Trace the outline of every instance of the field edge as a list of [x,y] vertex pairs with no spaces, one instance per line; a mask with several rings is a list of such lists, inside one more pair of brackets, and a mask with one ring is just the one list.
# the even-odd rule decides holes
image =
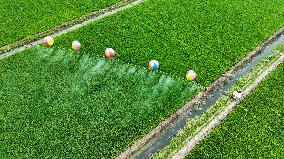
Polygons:
[[236,64],[232,67],[225,73],[223,74],[216,80],[202,91],[195,96],[192,100],[187,103],[168,118],[162,122],[155,128],[142,138],[138,140],[130,147],[123,152],[118,156],[117,155],[116,159],[121,159],[132,158],[135,156],[142,150],[159,137],[160,134],[164,132],[169,128],[177,121],[185,115],[185,113],[192,109],[192,108],[197,107],[201,104],[208,98],[212,95],[215,90],[221,87],[237,74],[237,72],[243,68],[247,63],[251,62],[253,58],[257,56],[270,44],[281,36],[284,32],[284,26],[279,29],[272,35],[266,39],[263,43],[259,44],[254,50],[249,53]]

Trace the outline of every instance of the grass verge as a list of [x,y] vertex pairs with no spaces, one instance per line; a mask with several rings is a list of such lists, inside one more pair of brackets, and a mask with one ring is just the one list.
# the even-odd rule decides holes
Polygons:
[[282,85],[284,77],[283,74],[284,66],[282,63],[264,82],[243,101],[241,103],[224,121],[220,126],[219,126],[192,151],[186,158],[237,158],[235,157],[242,158],[275,158],[283,156],[283,150],[284,148],[281,139],[281,133],[283,130],[283,113],[282,108],[284,104],[283,101],[283,90]]
[[100,158],[109,158],[114,157],[174,112],[201,89],[198,85],[158,73],[152,73],[147,70],[113,60],[98,59],[66,50],[36,47],[0,61],[0,106],[0,158],[38,158],[53,157],[64,158],[72,157],[83,158],[87,157]]
[[230,103],[234,100],[231,97],[233,91],[238,90],[244,90],[256,80],[258,76],[274,62],[278,59],[280,55],[278,49],[279,51],[282,46],[277,48],[277,50],[275,50],[266,58],[260,61],[260,63],[247,74],[243,77],[223,96],[211,107],[207,110],[200,116],[188,122],[186,127],[182,130],[176,138],[172,140],[170,144],[155,155],[155,158],[170,158],[176,153],[183,147],[184,147],[188,140],[194,136],[196,134],[204,127],[218,114]]

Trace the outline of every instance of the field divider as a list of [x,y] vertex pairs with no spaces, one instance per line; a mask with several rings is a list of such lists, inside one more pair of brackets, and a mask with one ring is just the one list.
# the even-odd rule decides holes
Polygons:
[[43,39],[43,36],[49,35],[53,37],[56,37],[62,35],[80,28],[85,26],[91,23],[99,20],[105,17],[109,16],[126,9],[130,8],[143,2],[145,1],[143,0],[127,0],[120,3],[111,6],[107,8],[100,11],[97,11],[81,17],[69,22],[67,22],[61,25],[47,31],[34,35],[35,37],[30,38],[30,37],[27,38],[14,43],[9,45],[4,46],[0,48],[0,60],[4,58],[12,55],[16,53],[32,47],[42,43]]
[[[246,89],[250,85],[268,68],[276,61],[278,60],[282,53],[275,49],[271,52],[268,50],[271,50],[271,45],[273,49],[276,45],[278,49],[282,48],[277,45],[284,40],[283,38],[280,38],[272,44],[268,47],[267,47],[266,51],[256,58],[241,71],[243,75],[239,78],[234,77],[235,80],[238,80],[235,82],[230,82],[224,86],[222,90],[225,94],[218,92],[214,94],[222,95],[215,101],[211,102],[211,106],[207,107],[203,105],[192,111],[191,118],[186,124],[182,130],[177,135],[166,147],[159,151],[159,153],[155,154],[155,158],[171,158],[177,152],[186,145],[187,141],[188,141],[198,133],[216,116],[223,110],[224,110],[226,106],[234,100],[232,94],[237,90],[242,91]],[[256,59],[261,59],[258,63]],[[248,72],[243,70],[250,70]],[[265,58],[259,58],[263,56]],[[199,115],[193,115],[197,113]],[[284,45],[280,45],[283,47]]]
[[183,158],[200,142],[211,133],[214,129],[216,127],[229,115],[229,113],[233,111],[235,107],[251,93],[262,81],[266,79],[267,76],[277,68],[277,66],[284,62],[284,55],[283,55],[276,61],[267,69],[249,86],[243,92],[242,98],[239,99],[232,102],[222,111],[210,121],[208,125],[201,130],[195,136],[188,140],[187,144],[175,154],[172,158],[173,159],[179,159]]
[[[156,151],[160,148],[155,148],[156,150],[153,150],[150,146],[164,134],[168,131],[181,120],[183,120],[192,109],[201,105],[208,99],[213,96],[216,91],[221,88],[227,83],[241,70],[256,57],[262,53],[266,48],[268,46],[280,37],[284,32],[284,27],[282,27],[262,43],[257,46],[253,51],[249,53],[236,64],[227,71],[211,84],[207,87],[206,87],[199,93],[190,101],[188,102],[169,117],[162,122],[153,129],[147,134],[143,137],[139,139],[126,150],[116,157],[117,159],[134,158],[142,158],[140,155],[147,149],[151,152],[145,152],[150,154],[146,155],[148,156],[143,155],[143,157],[149,158],[149,157],[153,156]],[[175,130],[177,134],[181,130]],[[185,124],[187,121],[181,121]]]

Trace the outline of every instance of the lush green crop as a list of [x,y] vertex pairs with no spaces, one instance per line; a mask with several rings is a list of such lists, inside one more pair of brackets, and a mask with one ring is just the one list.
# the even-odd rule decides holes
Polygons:
[[0,158],[23,158],[68,157],[85,158],[83,157],[106,158],[113,157],[153,128],[171,114],[201,89],[197,84],[157,73],[153,73],[148,70],[121,63],[117,61],[92,58],[86,55],[82,56],[73,52],[40,47],[25,51],[15,56],[0,61]]
[[157,59],[161,64],[160,70],[166,72],[183,77],[188,69],[192,69],[196,71],[198,75],[198,82],[203,85],[207,85],[217,78],[250,51],[284,24],[284,4],[282,0],[209,0],[205,1],[199,0],[146,0],[144,3],[133,8],[106,18],[56,39],[56,41],[63,47],[69,47],[72,40],[77,39],[81,41],[83,45],[83,52],[99,55],[107,47],[113,47],[120,55],[119,59],[133,64],[137,64],[141,66],[146,66],[151,59]]
[[0,47],[16,41],[33,35],[51,28],[55,26],[59,25],[65,22],[86,14],[106,7],[121,1],[121,0],[63,0],[15,0],[11,1],[7,0],[0,0]]
[[284,103],[284,91],[283,87],[284,79],[284,64],[283,64],[264,82],[237,107],[235,111],[230,114],[221,125],[215,129],[211,135],[200,143],[187,158],[279,158],[283,157],[284,153],[283,136],[284,126],[283,128],[284,116],[284,111],[283,107]]
[[208,109],[201,115],[196,118],[193,119],[188,121],[186,125],[183,129],[171,142],[171,143],[161,150],[155,156],[155,158],[162,159],[166,158],[170,158],[178,152],[181,148],[185,146],[189,138],[191,138],[201,131],[201,129],[207,126],[209,122],[223,110],[232,102],[235,100],[232,97],[233,92],[236,90],[244,90],[254,83],[257,78],[277,60],[281,55],[279,54],[279,50],[284,47],[284,45],[283,45],[272,51],[270,55],[263,59],[259,61],[259,62],[253,69],[238,80],[234,86],[221,97]]
[[[113,157],[146,133],[171,114],[198,91],[198,87],[192,83],[187,83],[181,80],[160,74],[152,74],[143,69],[120,63],[116,61],[95,60],[93,56],[101,55],[107,46],[115,49],[117,53],[117,58],[126,63],[142,66],[146,66],[151,59],[157,59],[161,64],[160,70],[175,75],[182,77],[188,69],[194,69],[198,75],[198,82],[207,85],[226,71],[249,51],[284,24],[284,3],[280,0],[210,0],[206,1],[198,0],[146,0],[144,3],[130,9],[100,20],[83,28],[60,37],[56,38],[56,45],[62,48],[69,48],[72,40],[79,40],[83,46],[81,54],[75,54],[60,50],[54,52],[44,48],[34,48],[11,57],[0,62],[0,157],[4,158],[15,157],[24,158],[56,156],[61,157],[87,157],[108,158]],[[68,20],[93,10],[93,2],[76,2],[76,5],[68,5],[69,1],[60,3],[49,0],[46,6],[37,1],[31,2],[41,9],[49,8],[49,14],[56,9],[56,15],[49,17],[31,7],[24,6],[29,3],[20,0],[18,4],[3,2],[0,6],[1,15],[0,20],[0,45],[4,45],[62,23],[63,19]],[[108,5],[117,1],[109,1],[105,3],[98,1],[97,9]],[[82,3],[88,4],[84,7],[79,7]]]

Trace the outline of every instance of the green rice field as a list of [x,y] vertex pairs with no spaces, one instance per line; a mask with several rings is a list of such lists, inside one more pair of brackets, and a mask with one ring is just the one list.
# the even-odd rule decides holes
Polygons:
[[80,158],[87,156],[98,158],[108,158],[113,157],[134,141],[150,130],[172,113],[201,89],[198,85],[158,73],[153,73],[144,69],[110,60],[92,58],[86,55],[82,56],[70,51],[49,49],[44,47],[37,47],[1,61],[0,66],[0,103],[1,107],[0,112],[0,158],[7,158],[13,157],[22,158],[43,158],[52,156],[60,158],[65,157],[76,157]]
[[101,55],[101,51],[108,47],[114,48],[119,54],[118,58],[124,61],[142,66],[146,66],[151,59],[157,59],[161,65],[160,70],[183,78],[187,70],[192,69],[198,73],[198,77],[197,81],[202,85],[208,85],[215,80],[260,43],[284,25],[284,4],[282,0],[276,0],[272,1],[268,0],[209,0],[205,2],[200,0],[147,0],[142,4],[134,7],[130,9],[100,20],[97,22],[82,28],[77,31],[71,32],[64,36],[57,38],[56,41],[61,47],[70,47],[70,41],[76,39],[82,42],[83,46],[82,51],[89,54]]
[[107,7],[116,3],[120,2],[120,0],[85,0],[81,1],[71,0],[12,0],[0,0],[0,47],[34,35],[35,34],[42,32],[53,27],[64,23],[78,17]]
[[284,155],[283,137],[284,125],[283,127],[284,117],[284,108],[283,110],[284,102],[284,91],[283,87],[284,77],[284,65],[282,64],[279,68],[251,94],[233,111],[217,129],[205,139],[189,154],[187,158],[278,158]]
[[[79,29],[55,38],[55,44],[50,49],[40,45],[16,54],[0,61],[0,158],[114,158],[154,128],[211,83],[267,38],[284,25],[284,3],[280,0],[210,0],[206,1],[198,0],[145,0],[143,3],[113,15],[106,17]],[[102,0],[96,1],[87,0],[79,1],[55,1],[51,0],[43,1],[28,1],[16,0],[12,2],[0,0],[0,11],[4,14],[0,15],[0,46],[7,45],[78,17],[120,2],[119,0],[106,1]],[[114,61],[102,58],[105,48],[112,48],[117,52]],[[147,67],[148,62],[153,59],[159,60],[160,65],[159,72],[150,72]],[[191,82],[184,79],[186,71],[191,69],[197,71],[197,81]],[[79,40],[82,45],[81,52],[71,51],[71,44],[72,40]],[[192,157],[199,157],[205,154],[195,152]],[[258,95],[251,95],[250,100]],[[265,110],[270,108],[260,107]]]

